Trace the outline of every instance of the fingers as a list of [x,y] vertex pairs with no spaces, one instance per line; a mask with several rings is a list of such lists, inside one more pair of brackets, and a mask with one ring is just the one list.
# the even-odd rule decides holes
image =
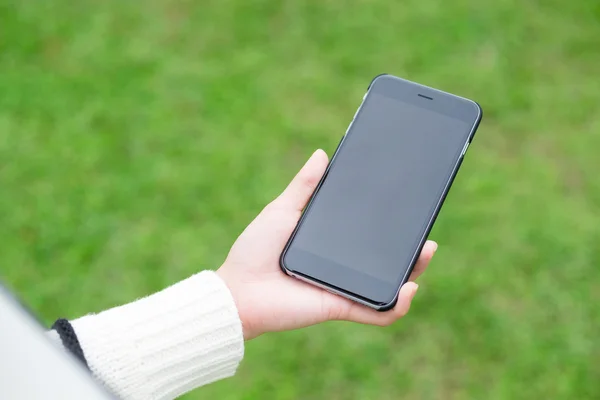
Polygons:
[[416,294],[419,286],[413,282],[408,282],[403,285],[400,291],[397,303],[392,310],[385,312],[379,312],[357,303],[353,303],[350,308],[347,316],[343,319],[354,322],[371,325],[386,326],[391,324],[406,315],[409,311],[412,300]]
[[328,163],[328,158],[326,154],[323,150],[317,150],[309,159],[276,201],[278,205],[296,211],[302,211],[319,182],[324,173]]
[[417,279],[426,269],[437,249],[438,245],[435,241],[428,240],[422,248],[421,253],[417,262],[412,272],[409,280],[413,281]]
[[384,326],[389,325],[407,314],[410,308],[411,303],[418,289],[418,285],[413,281],[421,275],[426,269],[437,249],[438,245],[436,242],[429,240],[424,245],[416,265],[411,275],[409,282],[403,285],[399,293],[398,299],[396,304],[392,310],[384,312],[379,312],[362,305],[346,299],[337,299],[346,302],[345,306],[334,307],[336,318],[364,324]]

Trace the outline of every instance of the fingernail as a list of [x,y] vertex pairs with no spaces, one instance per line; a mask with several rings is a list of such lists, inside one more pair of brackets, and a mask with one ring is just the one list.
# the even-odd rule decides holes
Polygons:
[[433,250],[434,254],[436,252],[438,248],[438,244],[437,242],[433,242]]
[[310,157],[313,157],[320,153],[324,154],[326,157],[326,154],[324,150],[319,148],[320,149],[315,150],[312,156]]
[[419,285],[415,283],[413,291],[413,296],[415,296],[419,288]]
[[306,162],[307,165],[317,154],[320,150],[321,149],[318,149],[314,151],[311,155]]
[[312,160],[316,155],[316,153],[319,151],[317,150],[311,154],[305,162],[304,167],[310,164]]

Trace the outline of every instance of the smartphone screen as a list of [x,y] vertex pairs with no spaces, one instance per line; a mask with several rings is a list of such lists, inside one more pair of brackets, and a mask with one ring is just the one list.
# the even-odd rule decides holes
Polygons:
[[432,221],[460,162],[480,114],[478,105],[467,100],[392,77],[384,75],[374,81],[332,161],[324,179],[309,204],[283,257],[285,268],[373,302],[384,304],[394,299],[400,285],[414,263],[417,254],[425,240]]

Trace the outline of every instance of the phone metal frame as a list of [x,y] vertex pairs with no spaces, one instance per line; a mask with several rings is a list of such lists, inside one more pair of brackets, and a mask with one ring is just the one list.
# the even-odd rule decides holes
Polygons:
[[[280,256],[279,263],[282,270],[287,275],[325,290],[329,292],[346,298],[381,312],[388,311],[396,305],[401,287],[407,282],[417,262],[423,247],[436,220],[463,161],[467,150],[477,130],[483,115],[483,111],[480,105],[472,100],[400,78],[389,74],[384,73],[378,75],[373,78],[360,104],[329,162],[328,166],[304,209],[302,214],[295,228],[287,242]],[[419,85],[423,90],[435,92],[461,99],[474,104],[478,111],[477,116],[457,161],[429,220],[410,263],[400,283],[393,299],[387,303],[375,303],[369,299],[301,273],[289,270],[285,265],[285,256],[298,230],[302,224],[308,210],[325,180],[344,142],[368,96],[375,81],[384,75],[413,85]]]

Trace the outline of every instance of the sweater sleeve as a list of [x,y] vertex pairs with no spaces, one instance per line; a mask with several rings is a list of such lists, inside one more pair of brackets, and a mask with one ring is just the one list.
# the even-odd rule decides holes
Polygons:
[[233,375],[243,357],[244,347],[242,327],[233,298],[225,284],[215,272],[203,271],[162,291],[129,304],[108,310],[96,315],[88,315],[71,322],[89,368],[95,377],[121,399],[173,399],[195,388]]

